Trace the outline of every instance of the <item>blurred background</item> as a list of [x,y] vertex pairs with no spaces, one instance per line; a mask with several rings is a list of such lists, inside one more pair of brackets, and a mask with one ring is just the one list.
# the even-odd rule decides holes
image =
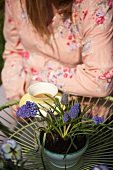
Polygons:
[[2,55],[4,48],[4,43],[5,43],[3,35],[3,31],[4,17],[4,1],[6,0],[0,0],[0,85],[1,83],[1,71],[3,66],[3,62]]

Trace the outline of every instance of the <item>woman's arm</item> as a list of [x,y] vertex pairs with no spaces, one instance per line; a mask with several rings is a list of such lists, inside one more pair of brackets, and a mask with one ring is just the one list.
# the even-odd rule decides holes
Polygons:
[[22,46],[21,41],[18,35],[18,33],[15,26],[15,22],[13,20],[13,15],[11,11],[11,6],[10,1],[6,1],[5,8],[5,14],[4,31],[4,36],[6,41],[4,53],[3,52],[4,66],[2,72],[2,78],[4,89],[5,87],[6,97],[10,100],[11,100],[19,98],[24,94],[24,86],[25,78],[24,63],[22,59],[22,55],[20,55],[24,50]]
[[[113,90],[113,8],[111,3],[113,2],[109,1],[100,0],[93,0],[88,3],[90,3],[86,8],[87,14],[83,19],[82,23],[83,37],[82,44],[83,42],[82,56],[82,60],[83,64],[81,64],[77,65],[76,69],[74,68],[68,68],[64,67],[60,64],[53,60],[49,61],[46,65],[45,70],[39,73],[39,77],[40,76],[42,81],[48,81],[53,83],[57,85],[60,90],[72,93],[78,95],[85,96],[102,97],[110,95]],[[52,65],[52,67],[48,66]]]

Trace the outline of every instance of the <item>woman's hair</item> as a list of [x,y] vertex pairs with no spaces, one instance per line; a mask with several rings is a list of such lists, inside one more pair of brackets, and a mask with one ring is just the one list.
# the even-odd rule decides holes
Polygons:
[[[35,29],[43,39],[46,43],[47,41],[47,40],[50,34],[49,29],[48,31],[47,27],[51,21],[50,21],[52,18],[50,14],[52,13],[52,9],[51,4],[50,6],[48,2],[51,0],[25,0],[27,13],[28,16],[30,21]],[[59,12],[57,13],[62,14],[63,14],[64,18],[65,19],[69,17],[71,18],[72,10],[72,5],[74,0],[56,0],[58,5]],[[23,0],[19,0],[21,1]]]

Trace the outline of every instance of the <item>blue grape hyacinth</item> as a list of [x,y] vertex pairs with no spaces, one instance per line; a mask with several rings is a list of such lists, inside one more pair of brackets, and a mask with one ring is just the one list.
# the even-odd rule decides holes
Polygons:
[[80,104],[79,103],[75,103],[75,105],[69,110],[68,114],[71,119],[75,119],[77,117],[80,110]]
[[17,116],[21,116],[23,118],[35,117],[37,114],[37,110],[38,112],[36,103],[28,101],[27,101],[25,105],[21,106],[16,113]]
[[66,112],[65,111],[64,116],[63,118],[64,122],[68,122],[69,118],[68,112]]
[[68,94],[64,93],[62,94],[61,103],[63,105],[68,105]]
[[103,117],[94,116],[93,119],[96,125],[100,124],[100,123],[104,122],[104,117],[102,116]]
[[74,107],[73,105],[72,108],[70,110],[64,113],[64,117],[63,118],[64,122],[68,122],[69,118],[73,120],[74,119],[77,117],[80,111],[80,104],[79,103],[75,103]]

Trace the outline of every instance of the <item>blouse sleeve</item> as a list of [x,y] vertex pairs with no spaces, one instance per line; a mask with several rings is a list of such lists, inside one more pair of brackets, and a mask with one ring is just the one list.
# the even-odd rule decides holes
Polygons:
[[[104,97],[110,95],[113,90],[113,11],[112,2],[111,0],[107,1],[103,0],[90,0],[92,1],[87,1],[91,4],[87,4],[85,15],[82,22],[83,38],[82,45],[83,43],[82,54],[82,64],[78,64],[76,68],[68,68],[64,67],[59,64],[56,69],[56,65],[55,61],[50,61],[54,63],[54,65],[53,70],[48,71],[47,76],[47,77],[49,81],[54,83],[58,86],[60,90],[74,94],[84,96],[100,97]],[[43,75],[44,71],[42,71],[41,75]],[[42,76],[42,80],[44,79],[44,76]]]
[[6,41],[4,53],[3,52],[4,66],[2,72],[2,79],[3,85],[5,89],[7,99],[8,98],[12,98],[15,96],[22,96],[24,93],[24,83],[25,79],[24,64],[22,58],[22,56],[20,55],[23,51],[23,49],[20,38],[19,39],[18,33],[16,29],[15,24],[13,20],[13,15],[11,12],[11,6],[10,1],[6,1],[5,8],[5,13],[4,30],[4,36]]

